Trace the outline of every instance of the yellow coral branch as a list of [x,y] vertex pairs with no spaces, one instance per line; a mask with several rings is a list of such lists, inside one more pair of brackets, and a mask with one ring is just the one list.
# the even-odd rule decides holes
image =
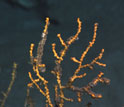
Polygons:
[[48,27],[49,23],[49,18],[47,16],[46,21],[46,23],[45,28],[43,32],[44,33],[46,34],[47,32]]
[[[69,40],[65,43],[63,39],[62,39],[60,34],[57,35],[57,36],[60,40],[61,44],[65,47],[62,51],[61,50],[60,57],[58,56],[56,51],[55,50],[55,43],[52,44],[52,50],[54,54],[54,56],[58,59],[57,62],[60,63],[61,63],[62,60],[63,62],[63,57],[65,56],[66,52],[71,44],[76,40],[78,36],[81,31],[81,22],[79,18],[77,19],[78,25],[78,29],[76,34],[71,38],[69,38]],[[66,45],[66,43],[67,43],[67,44]]]
[[[45,93],[36,82],[32,77],[31,73],[29,72],[28,71],[29,77],[31,80],[35,85],[42,95],[43,94],[45,97]],[[30,86],[30,85],[31,84],[27,85]]]
[[92,65],[95,63],[99,65],[100,66],[106,67],[106,64],[104,64],[100,62],[96,61],[102,58],[104,51],[104,49],[102,49],[99,55],[91,61],[91,63],[83,65],[81,65],[81,69],[82,68],[90,67],[88,68],[93,69]]
[[78,102],[81,102],[82,101],[81,96],[81,92],[77,92],[77,95],[78,99],[77,97]]
[[94,26],[94,33],[92,41],[91,41],[86,49],[82,54],[80,59],[80,63],[78,67],[75,72],[75,75],[79,72],[82,66],[82,61],[83,63],[84,58],[89,50],[93,45],[95,42],[96,37],[96,33],[98,25],[98,23],[95,23]]
[[71,60],[75,62],[80,64],[80,61],[75,58],[76,57],[71,57]]
[[80,61],[83,62],[83,60],[89,50],[93,45],[95,43],[96,37],[96,33],[98,25],[98,23],[95,23],[94,26],[94,31],[93,38],[91,42],[89,42],[89,45],[86,49],[81,56]]
[[[28,83],[27,85],[28,87],[32,87],[34,83]],[[40,81],[39,77],[38,79],[33,80],[36,82],[36,83]]]
[[92,64],[96,63],[97,64],[104,67],[107,65],[99,62],[97,62],[97,60],[102,58],[104,51],[104,49],[102,49],[101,52],[98,57],[97,57],[90,63]]
[[70,81],[71,83],[75,81],[74,80],[78,78],[82,78],[86,76],[86,73],[83,74],[78,76],[75,74],[70,78]]
[[60,42],[62,45],[62,46],[66,47],[66,44],[63,39],[62,39],[60,34],[58,34],[57,37],[59,38]]
[[77,18],[78,25],[78,29],[77,32],[73,38],[72,36],[72,40],[71,38],[67,43],[69,45],[73,43],[77,38],[79,34],[81,31],[81,27],[82,21],[81,23],[80,18]]
[[48,81],[45,80],[44,77],[43,77],[39,74],[38,67],[36,70],[36,75],[37,75],[39,79],[41,79],[42,82],[43,80],[44,87],[46,91],[45,90],[46,102],[48,102],[48,104],[52,107],[53,107],[50,97],[49,92],[48,86],[47,85]]
[[33,50],[34,46],[33,42],[30,46],[30,56],[33,56]]
[[52,50],[54,54],[54,58],[55,56],[57,59],[61,59],[60,58],[57,53],[55,49],[56,44],[54,42],[52,45]]

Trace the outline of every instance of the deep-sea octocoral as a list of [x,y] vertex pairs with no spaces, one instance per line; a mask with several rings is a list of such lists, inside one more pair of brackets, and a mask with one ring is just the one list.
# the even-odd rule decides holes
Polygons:
[[[83,64],[84,59],[86,55],[90,49],[94,44],[96,39],[96,35],[98,24],[99,23],[95,23],[94,26],[94,32],[92,41],[91,41],[85,50],[81,55],[80,59],[78,59],[75,57],[71,57],[71,60],[76,63],[78,64],[77,69],[75,70],[73,75],[71,75],[67,82],[68,83],[64,83],[65,85],[62,84],[62,75],[64,71],[63,71],[61,66],[63,59],[64,61],[64,56],[65,56],[71,44],[77,39],[79,34],[81,31],[81,22],[79,18],[77,19],[78,25],[77,33],[73,36],[69,37],[66,42],[64,41],[59,33],[57,36],[59,39],[61,44],[64,48],[63,50],[62,48],[59,55],[57,51],[56,50],[56,43],[53,43],[52,45],[52,49],[55,59],[56,57],[55,64],[56,64],[52,71],[51,72],[56,78],[57,84],[55,84],[55,101],[54,103],[51,101],[49,88],[48,87],[48,82],[45,77],[42,76],[42,73],[46,71],[46,67],[45,64],[42,63],[42,59],[44,47],[45,44],[47,39],[48,29],[49,22],[49,18],[46,18],[46,23],[45,28],[42,34],[42,38],[38,44],[37,53],[36,57],[33,56],[33,52],[34,44],[31,44],[30,51],[30,55],[31,63],[33,67],[33,71],[34,71],[37,77],[36,79],[33,78],[31,72],[29,72],[29,76],[32,82],[27,84],[28,88],[29,88],[35,85],[42,95],[46,97],[46,107],[50,106],[51,107],[55,107],[53,106],[59,107],[63,107],[64,105],[64,100],[72,102],[75,100],[71,98],[67,98],[64,93],[64,89],[65,91],[67,89],[77,93],[77,96],[78,102],[81,102],[81,100],[84,92],[85,93],[89,94],[92,98],[102,98],[102,96],[101,94],[97,94],[91,90],[92,88],[96,86],[98,82],[109,84],[110,82],[111,81],[107,78],[103,77],[104,73],[102,72],[99,73],[96,78],[95,78],[85,86],[78,87],[78,86],[73,85],[74,81],[77,79],[79,79],[84,77],[88,74],[84,73],[80,74],[81,69],[88,67],[89,68],[92,70],[94,64],[105,67],[107,65],[100,62],[98,61],[102,58],[104,51],[104,49],[102,49],[98,56],[94,58],[91,62],[87,64]],[[42,82],[44,86],[40,87],[39,82]]]

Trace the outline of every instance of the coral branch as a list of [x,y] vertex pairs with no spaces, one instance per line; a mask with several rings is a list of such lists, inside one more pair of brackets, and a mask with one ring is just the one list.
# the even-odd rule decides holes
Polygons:
[[17,65],[15,62],[13,65],[12,78],[8,87],[7,91],[2,93],[3,95],[3,99],[1,101],[1,107],[4,107],[6,100],[11,90],[14,83],[16,77],[16,73]]
[[81,27],[82,21],[81,23],[80,18],[77,19],[78,24],[78,28],[77,32],[74,36],[69,39],[68,38],[67,44],[70,45],[77,39],[79,34],[81,31]]
[[33,51],[32,53],[34,46],[34,44],[31,44],[30,49],[30,57],[31,63],[33,66],[33,71],[37,66],[38,68],[41,72],[45,72],[46,68],[45,69],[45,64],[42,64],[42,59],[44,47],[45,43],[46,43],[48,31],[47,31],[49,23],[49,18],[46,18],[46,23],[45,28],[41,36],[42,38],[39,42],[37,50],[37,54],[35,58],[33,55]]
[[[35,85],[40,92],[41,93],[45,96],[45,94],[38,84],[36,82],[32,77],[31,73],[29,71],[29,77],[31,80],[34,85],[35,83]],[[29,83],[28,86],[29,87],[30,87]]]

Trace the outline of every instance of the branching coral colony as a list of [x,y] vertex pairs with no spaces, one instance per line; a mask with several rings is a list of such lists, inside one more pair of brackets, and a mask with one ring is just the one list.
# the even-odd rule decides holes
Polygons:
[[[62,85],[62,79],[61,81],[62,73],[63,73],[61,65],[65,55],[71,44],[77,39],[79,34],[81,31],[81,22],[79,18],[77,19],[78,25],[77,33],[75,35],[68,38],[67,41],[64,41],[59,33],[57,36],[59,39],[61,44],[64,48],[65,49],[61,49],[60,54],[59,56],[55,48],[56,44],[54,42],[52,45],[52,49],[55,59],[56,57],[55,64],[56,64],[54,68],[51,72],[51,73],[55,75],[57,82],[57,84],[55,84],[55,100],[54,105],[52,102],[50,96],[48,85],[48,81],[42,76],[42,72],[44,72],[46,71],[45,66],[46,65],[42,63],[42,59],[44,46],[46,41],[48,32],[49,18],[46,18],[46,23],[45,28],[42,34],[42,38],[38,44],[37,53],[36,57],[33,56],[33,52],[34,44],[31,44],[30,49],[30,55],[31,63],[33,67],[33,71],[36,73],[37,79],[33,79],[31,72],[29,72],[29,76],[32,82],[27,84],[28,88],[29,88],[35,85],[42,95],[46,97],[46,107],[50,106],[51,107],[55,107],[53,106],[59,107],[63,107],[64,105],[64,100],[72,102],[75,100],[71,98],[66,98],[66,97],[63,90],[68,89],[72,91],[76,92],[78,102],[81,102],[83,93],[87,93],[88,94],[93,98],[102,98],[102,96],[101,94],[97,94],[91,90],[92,88],[96,86],[98,82],[109,84],[110,82],[111,81],[107,78],[103,77],[104,73],[102,72],[99,73],[96,78],[95,78],[85,86],[79,87],[73,85],[74,81],[77,79],[84,78],[86,75],[87,74],[82,72],[81,76],[79,73],[81,70],[82,69],[87,67],[91,69],[92,71],[94,63],[95,64],[105,67],[107,65],[97,61],[100,60],[102,58],[104,51],[104,49],[102,49],[98,56],[91,61],[90,63],[82,65],[84,59],[86,55],[90,49],[94,44],[96,39],[96,33],[98,25],[98,23],[95,23],[94,26],[94,32],[92,41],[90,42],[86,49],[81,55],[80,59],[74,58],[76,57],[71,57],[71,60],[76,63],[78,64],[78,66],[74,73],[68,80],[66,84],[67,85]],[[42,82],[44,86],[45,87],[40,87],[39,82]]]

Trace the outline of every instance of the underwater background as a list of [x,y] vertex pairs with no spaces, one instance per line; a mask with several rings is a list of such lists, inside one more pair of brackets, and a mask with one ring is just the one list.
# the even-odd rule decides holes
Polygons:
[[[93,89],[95,93],[101,93],[104,97],[101,99],[92,99],[89,95],[85,94],[82,98],[82,102],[78,103],[76,100],[73,102],[65,102],[65,107],[85,107],[87,103],[91,103],[91,107],[123,107],[124,105],[124,46],[123,48],[124,42],[124,0],[60,0],[10,0],[1,0],[0,3],[0,92],[6,91],[11,80],[11,74],[12,70],[13,62],[17,62],[18,66],[16,74],[16,79],[13,86],[11,91],[5,103],[5,107],[24,107],[26,97],[26,93],[27,85],[30,81],[28,74],[29,71],[33,72],[32,67],[30,63],[29,52],[30,44],[33,43],[35,44],[35,48],[34,52],[35,54],[38,43],[41,39],[41,35],[44,28],[45,22],[45,18],[49,17],[51,21],[48,30],[48,35],[44,51],[43,61],[46,65],[46,72],[50,72],[53,68],[55,65],[54,61],[55,59],[52,52],[52,47],[51,45],[54,41],[57,45],[56,47],[58,51],[62,48],[56,35],[59,33],[61,33],[63,39],[65,40],[76,33],[77,29],[77,18],[79,17],[82,22],[82,31],[79,35],[79,40],[73,43],[68,51],[62,64],[63,70],[62,84],[66,83],[68,78],[72,75],[78,65],[74,63],[69,58],[73,56],[80,58],[81,54],[85,49],[88,45],[88,44],[92,39],[94,25],[95,21],[99,23],[97,34],[96,42],[89,52],[85,59],[84,64],[91,60],[98,55],[102,48],[106,49],[105,50],[103,57],[101,61],[102,62],[107,64],[106,68],[95,66],[93,71],[86,69],[87,73],[87,77],[76,81],[76,85],[85,85],[95,77],[96,77],[97,72],[102,71],[104,72],[104,76],[110,79],[111,81],[110,85],[100,84]],[[36,107],[45,107],[45,99],[36,88],[35,86],[31,90],[31,95]],[[44,77],[49,81],[49,85],[50,95],[53,102],[54,102],[54,85],[56,78],[50,73]],[[75,98],[76,96],[75,94],[65,90],[66,97],[70,97]],[[0,94],[0,99],[2,99],[4,95]]]

